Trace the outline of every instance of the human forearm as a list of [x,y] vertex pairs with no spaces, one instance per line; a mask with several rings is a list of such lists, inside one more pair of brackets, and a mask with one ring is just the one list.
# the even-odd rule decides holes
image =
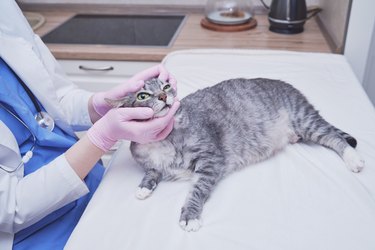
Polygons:
[[87,186],[78,176],[67,161],[64,155],[63,154],[34,172],[22,178],[16,175],[0,175],[0,189],[9,191],[0,193],[0,204],[2,204],[0,211],[0,231],[5,232],[14,233],[35,223],[52,212],[81,197],[89,192]]
[[96,146],[90,141],[85,134],[81,139],[70,148],[66,151],[65,156],[68,162],[80,178],[83,180],[93,167],[99,160],[103,156],[105,152]]

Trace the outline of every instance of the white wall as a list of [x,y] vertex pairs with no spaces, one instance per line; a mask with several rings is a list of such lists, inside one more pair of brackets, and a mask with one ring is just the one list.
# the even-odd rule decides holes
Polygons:
[[348,29],[344,54],[348,60],[360,82],[363,84],[366,69],[366,65],[368,60],[368,56],[370,49],[371,40],[375,22],[375,0],[353,0]]
[[375,24],[374,27],[372,34],[372,40],[370,45],[370,49],[366,66],[366,71],[365,69],[364,76],[363,85],[374,106],[375,106]]
[[322,10],[318,15],[321,24],[329,35],[329,41],[332,48],[335,53],[343,53],[344,48],[344,44],[346,32],[348,12],[350,11],[350,0],[320,0],[319,5],[322,9]]

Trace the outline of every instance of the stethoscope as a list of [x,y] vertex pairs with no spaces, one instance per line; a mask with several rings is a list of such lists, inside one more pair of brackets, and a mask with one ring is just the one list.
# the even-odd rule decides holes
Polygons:
[[[22,80],[16,75],[20,83],[23,87],[31,100],[37,112],[34,117],[37,122],[39,126],[50,131],[54,130],[55,123],[52,117],[46,112],[42,111],[41,107],[38,102],[35,96]],[[17,115],[4,105],[0,102],[0,106],[10,114],[18,121],[29,131],[32,136],[33,143],[29,150],[25,154],[22,158],[20,163],[15,169],[11,170],[6,169],[0,166],[0,170],[1,169],[8,173],[12,173],[16,171],[23,165],[29,161],[32,158],[34,149],[35,149],[37,138],[36,140],[36,136],[23,120],[18,117]]]

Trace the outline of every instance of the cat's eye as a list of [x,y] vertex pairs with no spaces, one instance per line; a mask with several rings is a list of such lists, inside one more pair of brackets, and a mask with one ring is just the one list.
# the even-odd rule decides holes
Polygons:
[[170,84],[166,84],[163,88],[164,91],[170,89],[171,87],[171,85]]
[[142,92],[138,94],[137,97],[138,100],[145,100],[149,98],[150,96],[150,94],[143,92]]

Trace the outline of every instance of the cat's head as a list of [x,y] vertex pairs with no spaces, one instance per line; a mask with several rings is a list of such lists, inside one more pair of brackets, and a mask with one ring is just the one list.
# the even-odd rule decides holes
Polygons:
[[176,92],[173,88],[168,82],[164,82],[157,78],[153,78],[145,81],[144,87],[135,93],[129,93],[124,97],[120,99],[116,100],[106,98],[105,100],[114,108],[123,107],[149,107],[153,109],[154,113],[154,117],[160,117],[165,115],[169,110],[174,101],[174,97],[176,96]]

